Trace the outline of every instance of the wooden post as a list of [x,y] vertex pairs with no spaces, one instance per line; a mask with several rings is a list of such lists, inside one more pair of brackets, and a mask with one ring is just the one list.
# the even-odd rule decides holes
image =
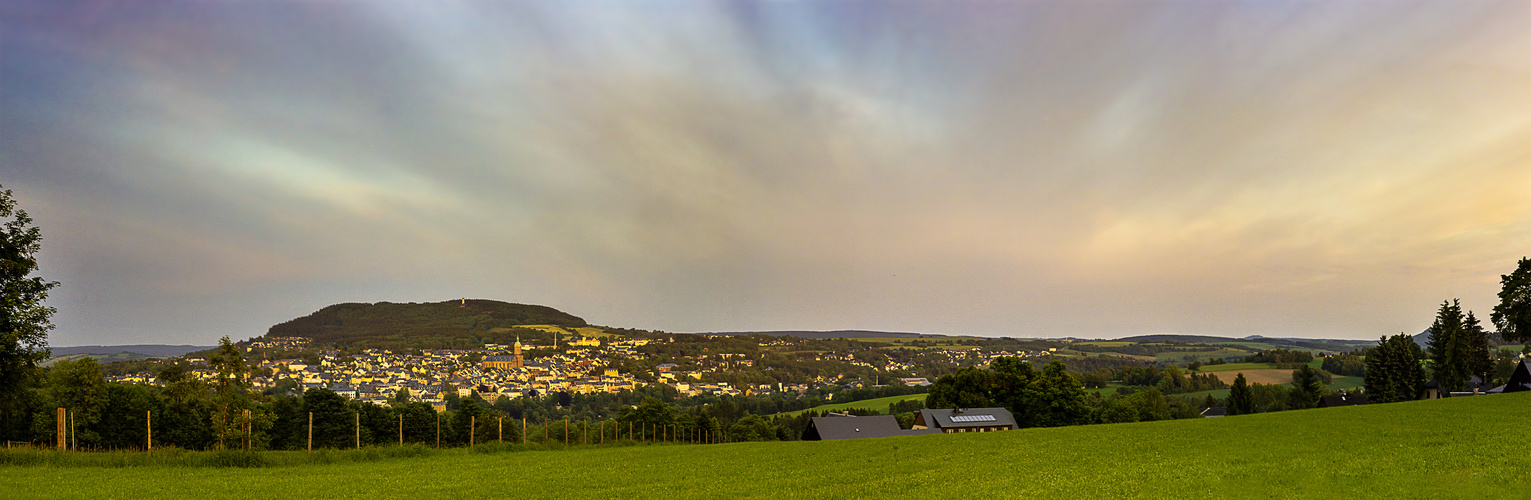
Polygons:
[[589,445],[588,434],[588,420],[582,420],[583,444]]
[[565,432],[565,438],[564,443],[565,445],[569,444],[569,422],[567,416],[563,421],[563,425]]
[[604,428],[605,420],[602,420],[601,423],[600,439],[599,440],[602,445],[604,442]]
[[633,440],[633,428],[634,426],[632,421],[630,421],[629,424],[629,440]]
[[62,407],[58,407],[56,413],[56,428],[57,448],[61,451],[65,451],[67,442],[66,429],[66,419],[67,421],[66,410]]
[[527,427],[527,422],[526,418],[523,413],[523,430],[522,428],[523,445],[528,444]]
[[399,416],[398,431],[398,435],[399,445],[401,446],[403,445],[402,434],[402,412]]
[[308,412],[308,439],[307,448],[308,452],[312,452],[312,430],[313,416],[312,412]]
[[146,451],[152,451],[152,424],[151,420],[152,416],[152,411],[146,411]]
[[470,416],[470,448],[474,446],[475,442],[476,432],[476,416]]
[[497,441],[503,443],[503,417],[497,417]]
[[355,437],[356,449],[360,449],[359,436],[359,410],[355,414]]
[[68,411],[69,439],[69,448],[75,451],[78,451],[77,433],[75,432],[74,421],[74,414],[72,410]]

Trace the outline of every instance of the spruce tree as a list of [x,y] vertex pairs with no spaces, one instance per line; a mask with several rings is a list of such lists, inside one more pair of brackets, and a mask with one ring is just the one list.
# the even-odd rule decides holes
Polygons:
[[1377,346],[1369,350],[1366,355],[1365,391],[1370,402],[1381,403],[1404,401],[1417,399],[1425,382],[1424,370],[1420,363],[1423,353],[1409,335],[1400,334],[1390,337],[1383,337]]
[[1478,376],[1485,384],[1489,381],[1495,365],[1495,361],[1489,339],[1489,334],[1470,310],[1464,322],[1464,337],[1467,347],[1464,358],[1469,376]]
[[1303,409],[1316,407],[1324,391],[1324,386],[1315,370],[1310,366],[1305,365],[1293,373],[1293,389],[1289,394],[1288,408],[1293,409]]
[[1468,343],[1463,325],[1465,321],[1458,300],[1454,299],[1443,303],[1432,326],[1428,337],[1431,365],[1435,378],[1441,390],[1446,392],[1463,390],[1469,377]]
[[1230,391],[1227,411],[1229,415],[1240,415],[1253,413],[1254,407],[1253,396],[1246,379],[1242,373],[1239,373]]

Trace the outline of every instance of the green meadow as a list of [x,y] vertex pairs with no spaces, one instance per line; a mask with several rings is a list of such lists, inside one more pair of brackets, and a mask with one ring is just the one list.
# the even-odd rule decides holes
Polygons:
[[[885,413],[890,405],[896,402],[911,400],[923,401],[928,394],[909,394],[849,402],[820,405],[809,409],[816,411],[842,411],[853,408],[861,408],[875,410],[881,413]],[[778,415],[797,416],[808,410],[800,410],[791,412],[785,412]]]
[[[425,496],[571,498],[829,498],[990,496],[1000,498],[1480,498],[1513,496],[1531,486],[1531,463],[1520,450],[1518,429],[1531,427],[1531,394],[1512,394],[1203,419],[822,442],[779,442],[708,445],[632,445],[553,451],[507,451],[499,453],[431,450],[360,460],[351,455],[368,452],[329,452],[325,463],[306,463],[299,452],[277,452],[279,465],[251,468],[176,465],[92,466],[93,460],[61,460],[55,465],[0,465],[0,498],[389,498]],[[0,463],[14,464],[21,455],[36,457],[56,453],[6,451]]]

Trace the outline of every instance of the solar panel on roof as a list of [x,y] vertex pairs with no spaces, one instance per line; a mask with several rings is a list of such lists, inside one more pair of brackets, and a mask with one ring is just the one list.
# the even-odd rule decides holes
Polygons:
[[969,422],[992,421],[996,421],[996,418],[992,415],[959,415],[957,416],[950,416],[951,420],[955,422]]

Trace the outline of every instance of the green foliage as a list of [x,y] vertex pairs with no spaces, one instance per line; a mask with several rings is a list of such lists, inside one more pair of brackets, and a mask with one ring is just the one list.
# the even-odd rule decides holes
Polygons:
[[1253,395],[1245,377],[1240,372],[1237,376],[1230,390],[1227,412],[1230,416],[1254,413],[1255,409]]
[[1292,409],[1299,409],[1316,408],[1325,391],[1324,383],[1315,369],[1310,366],[1305,365],[1293,373],[1293,388],[1289,393],[1287,408]]
[[1501,337],[1507,341],[1531,343],[1531,258],[1523,258],[1518,262],[1517,269],[1510,274],[1501,276],[1501,290],[1498,295],[1500,303],[1493,308],[1491,319]]
[[1366,357],[1366,369],[1365,384],[1368,401],[1372,403],[1384,403],[1414,400],[1418,398],[1426,382],[1424,370],[1421,364],[1423,353],[1411,337],[1402,334],[1389,337],[1383,337],[1377,346],[1371,349]]
[[1337,354],[1323,359],[1321,367],[1324,370],[1337,375],[1363,377],[1365,376],[1365,363],[1361,356],[1354,354]]
[[1277,368],[1287,368],[1296,369],[1311,362],[1313,358],[1312,352],[1284,349],[1270,349],[1245,357],[1243,362],[1250,363],[1268,363],[1275,364]]
[[328,306],[312,314],[273,326],[266,335],[270,337],[303,337],[312,339],[316,343],[358,348],[423,348],[428,349],[477,347],[487,342],[509,344],[517,338],[551,341],[553,334],[539,330],[517,327],[521,325],[554,325],[568,327],[588,326],[583,319],[545,306],[514,304],[489,300],[453,300],[438,303],[404,304],[381,302],[372,304],[350,303]]
[[1490,350],[1488,334],[1470,310],[1464,318],[1458,299],[1443,303],[1430,330],[1428,343],[1432,370],[1443,391],[1464,391],[1472,376],[1487,377],[1493,368],[1493,360]]
[[36,257],[41,248],[41,231],[24,210],[17,209],[11,190],[0,188],[0,249],[0,439],[22,438],[17,434],[24,426],[24,420],[28,418],[26,389],[35,373],[37,365],[48,358],[47,332],[53,328],[51,319],[56,309],[42,305],[49,291],[59,284],[32,275],[38,268]]

